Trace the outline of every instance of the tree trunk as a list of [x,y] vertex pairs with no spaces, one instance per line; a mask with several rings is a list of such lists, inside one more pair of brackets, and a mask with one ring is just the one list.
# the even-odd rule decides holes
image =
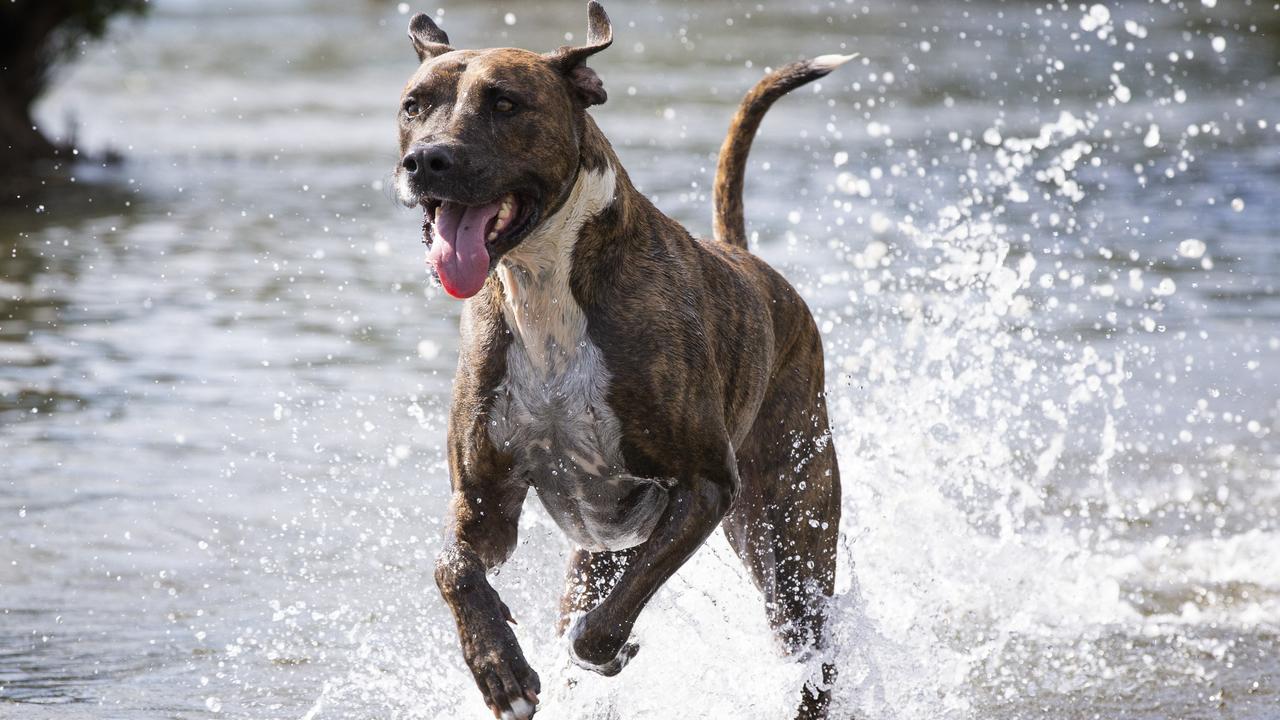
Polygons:
[[56,59],[60,49],[55,47],[57,29],[75,13],[75,3],[55,0],[10,0],[0,12],[0,175],[16,176],[26,174],[34,163],[57,156],[59,150],[35,125],[31,113],[35,102],[46,86],[51,63]]
[[7,96],[3,87],[0,87],[0,174],[22,174],[34,163],[40,160],[52,158],[58,154],[58,148],[37,129],[30,113],[31,108],[28,102],[21,100],[14,100]]

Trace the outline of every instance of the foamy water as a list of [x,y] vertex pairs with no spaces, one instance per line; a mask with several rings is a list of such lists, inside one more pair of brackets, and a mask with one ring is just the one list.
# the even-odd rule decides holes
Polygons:
[[[1280,248],[1275,242],[1280,106],[1273,91],[1280,12],[1229,3],[1046,7],[977,3],[911,8],[882,4],[759,10],[730,3],[613,5],[616,45],[597,64],[611,99],[594,113],[643,191],[696,232],[707,232],[714,154],[735,101],[766,66],[820,52],[859,51],[863,58],[779,104],[764,125],[748,173],[747,217],[757,251],[787,274],[810,302],[827,343],[828,387],[845,490],[832,654],[840,667],[835,718],[1280,718],[1280,465],[1273,437],[1280,419]],[[416,217],[389,201],[395,96],[414,64],[395,4],[233,5],[229,10],[173,1],[91,53],[41,109],[55,127],[74,109],[85,144],[123,148],[126,165],[81,173],[77,187],[39,194],[0,217],[0,448],[0,717],[490,718],[461,661],[453,625],[430,580],[448,488],[442,448],[460,306],[426,284]],[[541,718],[787,717],[809,671],[776,653],[758,595],[719,533],[654,599],[635,629],[642,650],[619,677],[605,679],[573,668],[552,628],[568,545],[532,499],[515,556],[494,579],[544,687]],[[446,7],[442,23],[458,44],[553,46],[585,27],[581,7],[571,2],[537,11],[520,6]]]

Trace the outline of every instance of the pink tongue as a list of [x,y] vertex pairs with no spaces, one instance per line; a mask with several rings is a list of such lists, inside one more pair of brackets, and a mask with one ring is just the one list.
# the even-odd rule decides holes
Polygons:
[[500,200],[488,205],[471,207],[452,202],[444,202],[434,225],[434,239],[428,257],[448,294],[459,299],[474,296],[483,286],[489,270],[490,259],[485,243],[485,233],[490,221],[496,216],[500,208]]

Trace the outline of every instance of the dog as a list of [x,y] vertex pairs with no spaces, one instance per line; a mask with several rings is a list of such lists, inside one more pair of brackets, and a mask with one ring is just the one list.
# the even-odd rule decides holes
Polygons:
[[[767,75],[745,96],[720,152],[714,194],[714,241],[698,241],[638,192],[588,110],[608,99],[602,80],[585,62],[612,43],[612,27],[601,4],[590,2],[586,43],[541,54],[519,49],[454,50],[445,33],[424,13],[412,17],[408,33],[420,63],[401,95],[396,191],[405,205],[421,207],[430,268],[448,295],[465,300],[447,443],[452,492],[445,543],[435,566],[435,581],[457,624],[464,659],[494,717],[526,719],[535,713],[541,684],[511,631],[512,614],[486,578],[516,547],[518,518],[530,487],[573,545],[558,627],[576,664],[605,675],[616,675],[638,651],[630,632],[645,604],[719,526],[764,596],[767,616],[784,652],[805,660],[826,649],[826,607],[833,592],[841,502],[839,472],[828,423],[821,338],[806,304],[783,277],[747,250],[742,195],[747,156],[757,127],[773,101],[854,57],[833,54],[791,64]],[[797,718],[825,718],[836,667],[828,661],[799,698]]]

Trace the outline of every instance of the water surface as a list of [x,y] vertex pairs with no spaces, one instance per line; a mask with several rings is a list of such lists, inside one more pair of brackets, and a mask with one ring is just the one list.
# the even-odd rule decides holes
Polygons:
[[[594,61],[611,95],[594,113],[642,190],[698,234],[708,232],[714,155],[737,99],[765,68],[805,55],[858,51],[861,59],[780,103],[763,125],[748,171],[748,222],[756,250],[786,273],[811,303],[827,343],[829,387],[846,490],[836,632],[838,718],[1280,718],[1280,387],[1280,204],[1279,12],[1268,2],[1125,3],[1103,7],[1030,3],[612,3],[615,46]],[[120,150],[124,164],[78,167],[75,182],[28,194],[0,218],[0,718],[486,718],[430,576],[448,487],[442,449],[460,306],[426,282],[417,216],[389,199],[397,92],[415,65],[395,3],[165,1],[87,52],[39,108],[43,123],[61,133],[72,115],[85,148]],[[654,600],[636,630],[643,651],[618,679],[573,671],[551,628],[567,544],[535,502],[527,504],[517,554],[494,581],[522,623],[518,631],[547,689],[542,718],[785,717],[805,671],[775,655],[757,595],[718,535]],[[450,4],[440,20],[457,45],[546,48],[584,37],[585,12],[577,2]]]

